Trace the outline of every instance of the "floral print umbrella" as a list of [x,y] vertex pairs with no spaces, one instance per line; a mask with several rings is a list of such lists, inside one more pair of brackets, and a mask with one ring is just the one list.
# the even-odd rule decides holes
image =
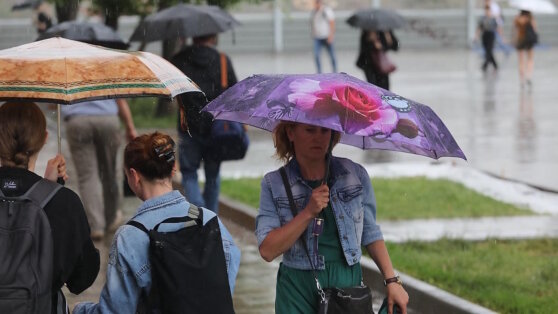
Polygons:
[[467,159],[449,131],[434,111],[427,106],[415,102],[343,73],[332,74],[290,75],[254,75],[237,83],[207,105],[203,110],[210,112],[217,119],[237,121],[270,131],[281,121],[290,121],[326,127],[342,133],[341,142],[365,149],[380,149],[404,152],[421,155],[437,159],[441,157],[455,157]]

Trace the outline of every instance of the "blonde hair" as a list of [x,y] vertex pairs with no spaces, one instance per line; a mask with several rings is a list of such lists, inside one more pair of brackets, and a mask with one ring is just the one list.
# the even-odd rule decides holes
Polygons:
[[45,143],[46,135],[46,120],[44,115],[40,108],[34,103],[30,102],[24,102],[20,103],[14,102],[7,102],[0,107],[0,125],[3,129],[0,133],[0,159],[2,166],[15,167],[27,169],[30,157],[38,153],[42,148]]
[[[287,164],[291,159],[295,157],[295,152],[294,147],[292,143],[289,139],[287,133],[287,129],[295,127],[298,123],[281,121],[274,129],[272,133],[273,137],[274,145],[276,149],[275,155],[277,158]],[[333,142],[333,148],[340,140],[341,134],[337,131],[332,130]]]

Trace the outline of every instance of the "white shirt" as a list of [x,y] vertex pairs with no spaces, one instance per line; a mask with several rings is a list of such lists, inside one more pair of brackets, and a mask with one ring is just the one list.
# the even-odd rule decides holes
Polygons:
[[501,9],[499,5],[494,1],[491,1],[490,4],[490,9],[492,16],[496,18],[496,20],[500,26],[503,23]]
[[321,6],[321,8],[316,11],[313,11],[312,16],[312,26],[313,34],[314,38],[319,39],[324,39],[328,38],[331,31],[330,28],[330,22],[334,20],[334,14],[332,9],[326,6]]

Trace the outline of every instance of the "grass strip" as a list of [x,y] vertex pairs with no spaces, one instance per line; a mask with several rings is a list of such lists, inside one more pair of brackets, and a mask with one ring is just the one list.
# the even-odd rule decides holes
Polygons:
[[[400,220],[426,218],[461,218],[499,216],[530,215],[531,211],[498,201],[469,189],[461,184],[447,180],[432,180],[421,177],[391,179],[377,178],[372,179],[377,201],[377,214],[378,220]],[[221,185],[221,193],[255,208],[259,207],[260,184],[261,178],[244,178],[242,179],[223,179]]]
[[386,243],[393,262],[398,270],[476,303],[501,313],[555,313],[558,309],[558,248],[558,239],[525,240],[515,241],[490,240],[478,242],[445,239],[434,242],[411,242],[402,244]]

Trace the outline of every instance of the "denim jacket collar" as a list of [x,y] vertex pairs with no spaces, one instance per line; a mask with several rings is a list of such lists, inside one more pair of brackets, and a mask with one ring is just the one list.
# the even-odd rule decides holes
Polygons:
[[[329,182],[335,183],[339,179],[344,176],[349,174],[348,170],[340,161],[337,157],[333,156],[331,157],[329,169],[330,173]],[[300,166],[296,158],[292,158],[285,166],[286,167],[289,180],[289,184],[292,186],[297,182],[305,182],[301,175]]]
[[177,190],[172,191],[167,193],[147,200],[142,203],[138,208],[136,213],[132,219],[148,211],[167,206],[169,204],[180,202],[186,200],[184,196]]

